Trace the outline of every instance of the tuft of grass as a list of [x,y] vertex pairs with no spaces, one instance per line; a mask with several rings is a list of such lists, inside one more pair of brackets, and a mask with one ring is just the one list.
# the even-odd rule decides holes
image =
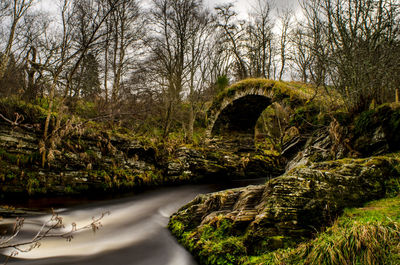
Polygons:
[[365,265],[384,264],[391,265],[400,264],[400,196],[397,197],[371,202],[360,208],[346,209],[341,217],[338,218],[335,223],[324,232],[317,235],[316,238],[306,243],[300,244],[297,248],[289,249],[282,249],[260,256],[242,258],[243,264],[249,265],[262,264],[315,264],[338,265],[362,264]]
[[170,230],[179,238],[180,243],[184,244],[188,249],[196,254],[201,264],[214,265],[234,265],[239,264],[241,257],[246,255],[246,248],[244,242],[243,237],[231,236],[232,227],[233,223],[232,220],[224,218],[223,216],[216,216],[211,223],[204,225],[196,232],[187,232],[183,233],[185,226],[178,220],[171,221],[169,225]]
[[216,216],[211,222],[193,230],[189,227],[185,227],[184,223],[175,216],[170,220],[169,227],[171,231],[185,247],[195,255],[201,264],[263,265],[282,265],[293,264],[309,265],[313,264],[334,265],[371,265],[380,264],[395,265],[400,264],[400,196],[369,202],[361,208],[346,209],[342,215],[328,228],[324,232],[318,233],[314,239],[291,248],[287,247],[272,251],[261,252],[257,255],[251,255],[245,240],[245,236],[235,232],[234,222],[222,216]]

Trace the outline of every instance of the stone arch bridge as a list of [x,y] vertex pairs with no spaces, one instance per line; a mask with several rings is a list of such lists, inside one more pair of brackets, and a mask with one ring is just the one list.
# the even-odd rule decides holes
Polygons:
[[293,107],[305,102],[310,96],[310,91],[302,84],[294,82],[286,82],[261,79],[248,79],[237,83],[227,88],[216,97],[213,102],[207,113],[208,117],[207,136],[212,141],[218,141],[220,145],[228,149],[239,151],[250,151],[254,150],[254,145],[255,129],[256,123],[262,112],[270,105],[275,102],[281,103],[285,101]]

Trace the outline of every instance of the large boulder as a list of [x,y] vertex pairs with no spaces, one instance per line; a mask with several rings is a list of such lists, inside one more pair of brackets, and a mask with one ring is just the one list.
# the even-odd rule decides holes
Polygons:
[[264,185],[254,186],[223,191],[207,195],[201,195],[175,213],[171,218],[169,226],[173,233],[183,245],[193,252],[200,260],[205,260],[207,244],[206,240],[202,240],[207,226],[214,226],[215,230],[221,229],[221,220],[225,220],[230,224],[228,229],[225,224],[223,233],[226,238],[235,237],[241,242],[247,255],[257,254],[283,247],[291,246],[310,238],[317,232],[334,220],[339,213],[346,207],[358,206],[368,201],[384,197],[387,192],[387,182],[400,176],[396,169],[399,163],[398,159],[379,157],[365,159],[346,159],[329,162],[314,163],[307,167],[298,167],[289,171],[284,175],[271,180]]

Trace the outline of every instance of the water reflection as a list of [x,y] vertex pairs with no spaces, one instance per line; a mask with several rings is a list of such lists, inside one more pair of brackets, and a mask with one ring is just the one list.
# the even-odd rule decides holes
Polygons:
[[[222,185],[210,185],[186,186],[171,188],[166,188],[137,195],[133,197],[90,203],[84,205],[56,210],[64,218],[65,231],[71,229],[70,223],[75,222],[78,227],[90,223],[93,216],[98,216],[102,213],[109,211],[110,215],[101,220],[103,226],[95,233],[88,230],[77,233],[71,242],[57,238],[43,239],[41,247],[26,253],[20,253],[17,259],[12,259],[11,264],[128,264],[143,265],[147,264],[156,265],[186,265],[197,264],[191,255],[177,243],[166,228],[170,215],[199,194],[211,192],[234,186],[238,186],[263,182],[263,180],[239,182]],[[50,216],[27,218],[24,228],[19,240],[26,239],[33,235]]]

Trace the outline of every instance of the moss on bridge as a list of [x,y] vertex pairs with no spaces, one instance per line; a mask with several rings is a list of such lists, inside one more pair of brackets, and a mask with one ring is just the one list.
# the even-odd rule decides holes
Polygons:
[[207,112],[208,120],[207,137],[222,136],[222,141],[231,142],[235,138],[235,145],[237,145],[239,150],[250,150],[254,149],[254,141],[255,127],[258,119],[264,110],[269,106],[275,102],[288,106],[293,109],[304,105],[314,98],[316,90],[313,86],[297,82],[286,82],[255,78],[240,81],[227,88],[218,94]]
[[228,87],[224,90],[219,93],[214,100],[208,112],[209,117],[221,110],[221,107],[224,100],[233,100],[238,93],[245,92],[247,91],[250,94],[260,94],[259,91],[265,91],[263,92],[272,91],[275,96],[274,100],[281,100],[287,97],[290,101],[297,102],[302,101],[304,102],[311,99],[315,92],[315,87],[303,83],[297,82],[288,82],[271,80],[259,78],[249,78],[236,83]]

